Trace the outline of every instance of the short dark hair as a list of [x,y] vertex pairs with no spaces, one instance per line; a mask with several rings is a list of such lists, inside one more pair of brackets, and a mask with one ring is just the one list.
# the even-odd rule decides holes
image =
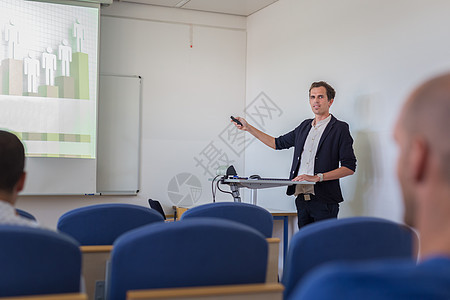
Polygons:
[[10,193],[19,180],[22,175],[24,171],[25,159],[25,154],[24,147],[22,143],[17,136],[11,133],[6,131],[0,130],[0,190]]
[[336,93],[333,87],[326,82],[324,81],[319,81],[317,82],[313,82],[310,87],[309,92],[311,92],[311,89],[320,87],[324,87],[325,88],[327,92],[327,96],[328,100],[334,99]]

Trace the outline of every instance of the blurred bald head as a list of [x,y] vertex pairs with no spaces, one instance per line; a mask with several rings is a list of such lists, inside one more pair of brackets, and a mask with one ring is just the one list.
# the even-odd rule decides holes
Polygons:
[[420,137],[424,139],[432,153],[440,162],[442,174],[450,184],[450,74],[446,74],[432,79],[419,86],[412,94],[407,101],[401,114],[398,125],[402,127],[409,138]]
[[[419,214],[424,212],[423,205],[428,205],[437,209],[442,208],[436,205],[436,201],[441,201],[436,196],[430,201],[430,191],[437,192],[437,189],[450,189],[450,140],[449,136],[450,126],[450,73],[432,79],[424,83],[413,92],[404,105],[396,126],[394,134],[399,150],[399,154],[397,162],[397,174],[403,195],[404,211],[404,221],[411,226],[416,227]],[[449,202],[445,199],[443,203]]]

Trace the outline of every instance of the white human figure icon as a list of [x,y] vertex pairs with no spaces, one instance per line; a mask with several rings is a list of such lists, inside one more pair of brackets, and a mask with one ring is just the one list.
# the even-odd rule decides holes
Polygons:
[[59,45],[59,50],[58,59],[61,60],[62,70],[62,76],[70,76],[70,63],[72,60],[72,50],[70,46],[68,46],[68,42],[65,38],[64,40],[63,38],[62,45]]
[[17,58],[17,47],[19,43],[19,32],[13,20],[10,20],[9,24],[5,24],[5,40],[8,44],[8,50],[9,50],[8,54],[8,58],[18,59]]
[[32,93],[36,93],[38,92],[37,79],[38,75],[39,77],[39,72],[40,64],[39,60],[35,58],[33,53],[29,51],[28,56],[29,57],[24,58],[24,74],[27,75],[28,83],[27,90],[29,93],[34,92]]
[[83,42],[85,38],[85,31],[84,27],[80,22],[78,18],[74,24],[73,35],[73,37],[75,37],[77,41],[77,52],[82,52],[83,48]]
[[42,68],[45,69],[46,77],[46,85],[54,85],[54,72],[56,69],[56,55],[52,54],[53,51],[51,47],[47,47],[46,51],[42,55]]

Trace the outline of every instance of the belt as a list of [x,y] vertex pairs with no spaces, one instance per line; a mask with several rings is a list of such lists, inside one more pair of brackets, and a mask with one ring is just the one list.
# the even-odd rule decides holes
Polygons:
[[312,194],[299,194],[298,197],[299,197],[305,201],[310,201],[311,199]]

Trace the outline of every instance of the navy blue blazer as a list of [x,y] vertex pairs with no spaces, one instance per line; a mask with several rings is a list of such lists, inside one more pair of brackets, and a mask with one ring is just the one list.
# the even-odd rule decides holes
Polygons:
[[[353,140],[350,134],[348,123],[338,120],[333,116],[324,131],[319,142],[314,165],[314,174],[327,172],[338,168],[343,165],[353,171],[356,171],[356,159],[353,148]],[[313,119],[307,119],[292,131],[275,139],[276,146],[276,150],[287,149],[294,146],[294,154],[289,178],[292,179],[298,175],[301,157],[306,139],[311,128]],[[343,201],[342,193],[340,188],[339,179],[326,181],[315,183],[315,195],[319,201],[329,203],[338,203]],[[287,195],[293,195],[295,191],[295,185],[290,185],[287,190]]]

